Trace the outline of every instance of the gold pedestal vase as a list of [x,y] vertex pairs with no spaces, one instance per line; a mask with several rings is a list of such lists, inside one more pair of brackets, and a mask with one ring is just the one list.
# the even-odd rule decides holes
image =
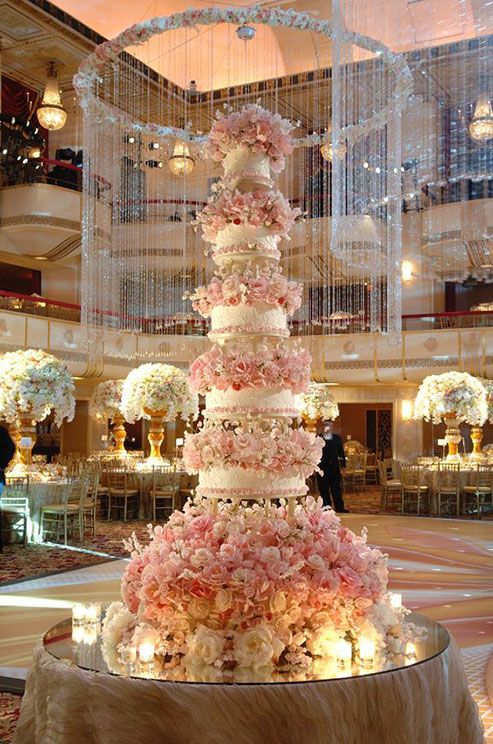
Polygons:
[[445,440],[447,441],[448,449],[446,460],[450,462],[456,462],[460,460],[460,457],[458,448],[462,438],[459,429],[459,422],[455,413],[444,415],[444,420],[446,425]]
[[23,413],[19,413],[17,424],[17,428],[16,443],[18,440],[18,447],[20,459],[20,464],[26,468],[30,468],[32,465],[32,451],[36,441],[36,432],[35,423],[32,419],[30,414]]
[[124,444],[126,436],[126,432],[124,424],[125,420],[122,415],[115,415],[113,418],[113,424],[112,433],[115,440],[114,453],[123,456],[127,455]]
[[305,429],[308,431],[316,434],[319,420],[318,418],[312,418],[307,416],[303,416],[303,421],[305,425]]
[[483,459],[483,453],[482,455],[481,445],[483,438],[483,432],[481,426],[473,426],[471,430],[470,434],[473,445],[473,449],[469,459],[475,460],[479,460]]
[[152,410],[144,407],[144,412],[150,419],[150,428],[148,436],[148,440],[150,444],[150,455],[147,461],[150,464],[161,464],[163,460],[161,453],[161,446],[164,439],[164,422],[167,414],[167,410]]

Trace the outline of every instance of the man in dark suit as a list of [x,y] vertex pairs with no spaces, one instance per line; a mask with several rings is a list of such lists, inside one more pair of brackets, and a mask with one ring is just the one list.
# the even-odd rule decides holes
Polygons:
[[319,465],[324,475],[317,474],[319,491],[325,505],[332,505],[336,512],[341,513],[348,513],[349,510],[345,509],[341,488],[341,473],[340,466],[345,467],[346,463],[341,437],[333,432],[333,425],[331,421],[325,421],[322,436],[325,441],[323,449],[321,461]]

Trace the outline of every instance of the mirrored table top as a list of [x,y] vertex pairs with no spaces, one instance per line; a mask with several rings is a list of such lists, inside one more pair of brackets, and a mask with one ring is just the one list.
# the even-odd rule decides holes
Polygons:
[[164,665],[158,657],[150,665],[121,658],[116,650],[112,651],[103,650],[99,625],[72,626],[72,619],[67,619],[50,628],[43,637],[43,644],[46,651],[57,659],[68,661],[85,670],[135,678],[143,678],[177,683],[240,684],[279,684],[317,682],[379,674],[390,671],[402,670],[427,661],[440,654],[448,647],[450,638],[446,629],[434,621],[421,615],[412,613],[405,620],[414,624],[418,629],[414,645],[414,654],[402,655],[377,653],[374,660],[363,668],[354,661],[341,667],[335,659],[315,659],[310,670],[277,671],[270,668],[225,670],[204,666],[186,666],[182,663],[172,668]]

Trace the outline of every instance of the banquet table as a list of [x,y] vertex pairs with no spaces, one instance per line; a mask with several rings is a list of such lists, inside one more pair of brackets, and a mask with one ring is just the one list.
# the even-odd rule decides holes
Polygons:
[[53,477],[48,480],[42,481],[38,481],[30,480],[28,485],[27,494],[29,509],[29,518],[27,524],[27,538],[29,542],[38,543],[42,543],[41,526],[41,511],[43,506],[61,502],[63,495],[63,490],[67,482],[66,477]]
[[112,666],[99,640],[72,641],[71,621],[67,620],[50,629],[35,649],[33,666],[28,675],[21,713],[13,744],[136,744],[254,744],[481,744],[484,740],[477,708],[469,692],[458,649],[442,626],[417,614],[409,619],[427,629],[428,636],[418,644],[419,651],[415,661],[375,670],[344,673],[307,680],[302,674],[280,681],[251,670],[235,681],[219,681],[204,668],[201,674],[177,676],[176,671],[140,672]]
[[[422,465],[422,471],[424,475],[424,485],[427,485],[430,491],[430,512],[434,514],[438,513],[437,495],[439,483],[439,473],[437,465]],[[470,466],[461,465],[459,473],[460,489],[464,488],[464,486],[469,486],[474,485],[477,471],[477,463]]]

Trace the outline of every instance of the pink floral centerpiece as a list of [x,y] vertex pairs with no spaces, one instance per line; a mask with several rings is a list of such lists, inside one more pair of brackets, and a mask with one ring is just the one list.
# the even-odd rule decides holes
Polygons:
[[271,506],[268,513],[259,505],[237,509],[233,504],[219,503],[216,507],[206,499],[173,513],[166,525],[149,527],[150,543],[142,547],[134,536],[127,546],[133,552],[122,581],[123,603],[111,605],[106,616],[104,639],[108,652],[123,651],[128,644],[137,645],[141,638],[152,638],[156,644],[156,655],[163,665],[212,665],[223,669],[260,668],[275,664],[278,668],[309,667],[316,657],[330,657],[338,640],[351,638],[356,648],[360,636],[374,639],[377,649],[403,650],[409,630],[403,623],[406,609],[391,606],[387,588],[387,558],[380,551],[367,545],[365,532],[359,537],[345,527],[331,510],[323,509],[320,502],[308,497],[304,504],[296,507],[293,518],[288,519],[285,506]]
[[231,388],[237,391],[247,388],[290,388],[294,394],[303,392],[309,383],[311,358],[310,354],[304,349],[289,350],[282,346],[273,349],[266,346],[253,352],[247,349],[230,347],[226,350],[215,345],[212,349],[198,357],[190,366],[189,385],[193,392],[205,394],[213,389],[224,390]]

